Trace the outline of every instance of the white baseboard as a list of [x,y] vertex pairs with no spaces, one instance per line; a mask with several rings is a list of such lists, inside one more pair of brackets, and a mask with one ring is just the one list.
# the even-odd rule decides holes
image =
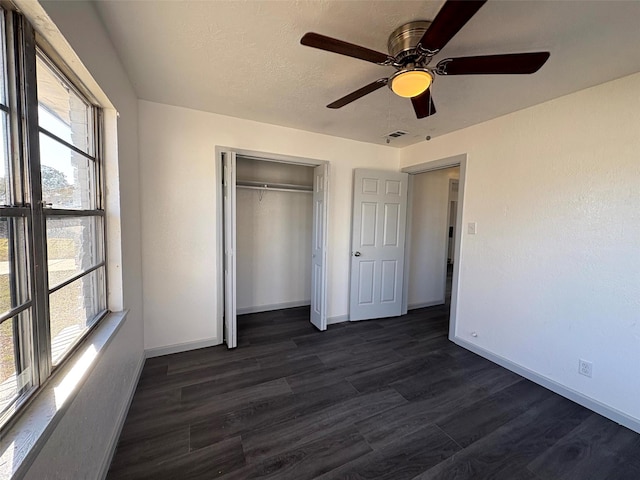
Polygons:
[[114,456],[119,438],[122,430],[139,381],[145,362],[145,356],[142,355],[133,380],[127,400],[120,411],[116,420],[117,427],[113,432],[109,441],[109,445],[106,456],[99,472],[99,478],[104,480],[107,477],[108,471]]
[[248,307],[236,308],[236,314],[239,315],[277,310],[298,307],[305,306],[309,306],[311,302],[311,299],[301,301],[289,302],[274,304]]
[[438,305],[442,305],[446,303],[446,301],[444,298],[441,300],[434,301],[419,303],[413,304],[409,304],[408,306],[408,310],[410,310],[429,307]]
[[219,345],[223,343],[221,338],[216,337],[208,339],[165,346],[152,348],[144,350],[146,358],[150,358],[197,349]]
[[349,321],[349,316],[347,315],[341,315],[339,316],[327,317],[327,325],[329,325],[341,323]]
[[632,417],[616,409],[587,396],[515,363],[458,337],[451,338],[451,340],[458,345],[479,355],[538,384],[601,415],[640,434],[640,419]]

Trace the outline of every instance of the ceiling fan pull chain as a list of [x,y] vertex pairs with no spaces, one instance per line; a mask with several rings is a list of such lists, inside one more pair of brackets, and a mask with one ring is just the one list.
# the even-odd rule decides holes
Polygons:
[[390,144],[391,140],[388,134],[388,133],[392,131],[391,128],[391,92],[392,91],[388,90],[387,95],[387,107],[388,112],[387,117],[387,129],[386,144]]

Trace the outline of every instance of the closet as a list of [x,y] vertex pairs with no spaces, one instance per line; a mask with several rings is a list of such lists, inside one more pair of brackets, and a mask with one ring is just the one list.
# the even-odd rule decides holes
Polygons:
[[274,158],[265,158],[256,152],[247,153],[220,147],[219,156],[222,188],[218,190],[218,214],[221,235],[217,237],[216,242],[222,269],[218,270],[218,326],[228,347],[237,347],[237,315],[307,305],[311,306],[309,321],[321,331],[326,330],[327,204],[329,188],[329,162],[278,155]]
[[238,156],[236,162],[236,288],[236,314],[259,312],[306,305],[310,305],[311,295],[313,206],[313,167]]

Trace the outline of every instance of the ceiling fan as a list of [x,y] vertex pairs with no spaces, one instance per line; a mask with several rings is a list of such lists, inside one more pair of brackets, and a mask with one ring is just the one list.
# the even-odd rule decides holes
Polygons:
[[447,0],[433,21],[414,21],[401,26],[392,32],[388,40],[388,54],[383,53],[316,33],[305,33],[300,44],[382,65],[394,67],[397,71],[387,78],[381,78],[331,103],[326,107],[334,109],[340,108],[386,85],[399,96],[410,98],[418,119],[437,113],[431,96],[430,87],[436,75],[511,74],[531,74],[539,70],[550,56],[549,52],[520,53],[448,58],[439,61],[435,67],[428,66],[432,59],[458,32],[477,12],[488,0]]

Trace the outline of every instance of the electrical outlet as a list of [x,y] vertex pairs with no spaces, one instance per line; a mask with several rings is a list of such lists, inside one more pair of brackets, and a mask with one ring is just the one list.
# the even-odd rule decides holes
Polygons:
[[580,374],[588,377],[592,377],[592,366],[593,368],[592,362],[583,359],[579,359],[579,372]]

